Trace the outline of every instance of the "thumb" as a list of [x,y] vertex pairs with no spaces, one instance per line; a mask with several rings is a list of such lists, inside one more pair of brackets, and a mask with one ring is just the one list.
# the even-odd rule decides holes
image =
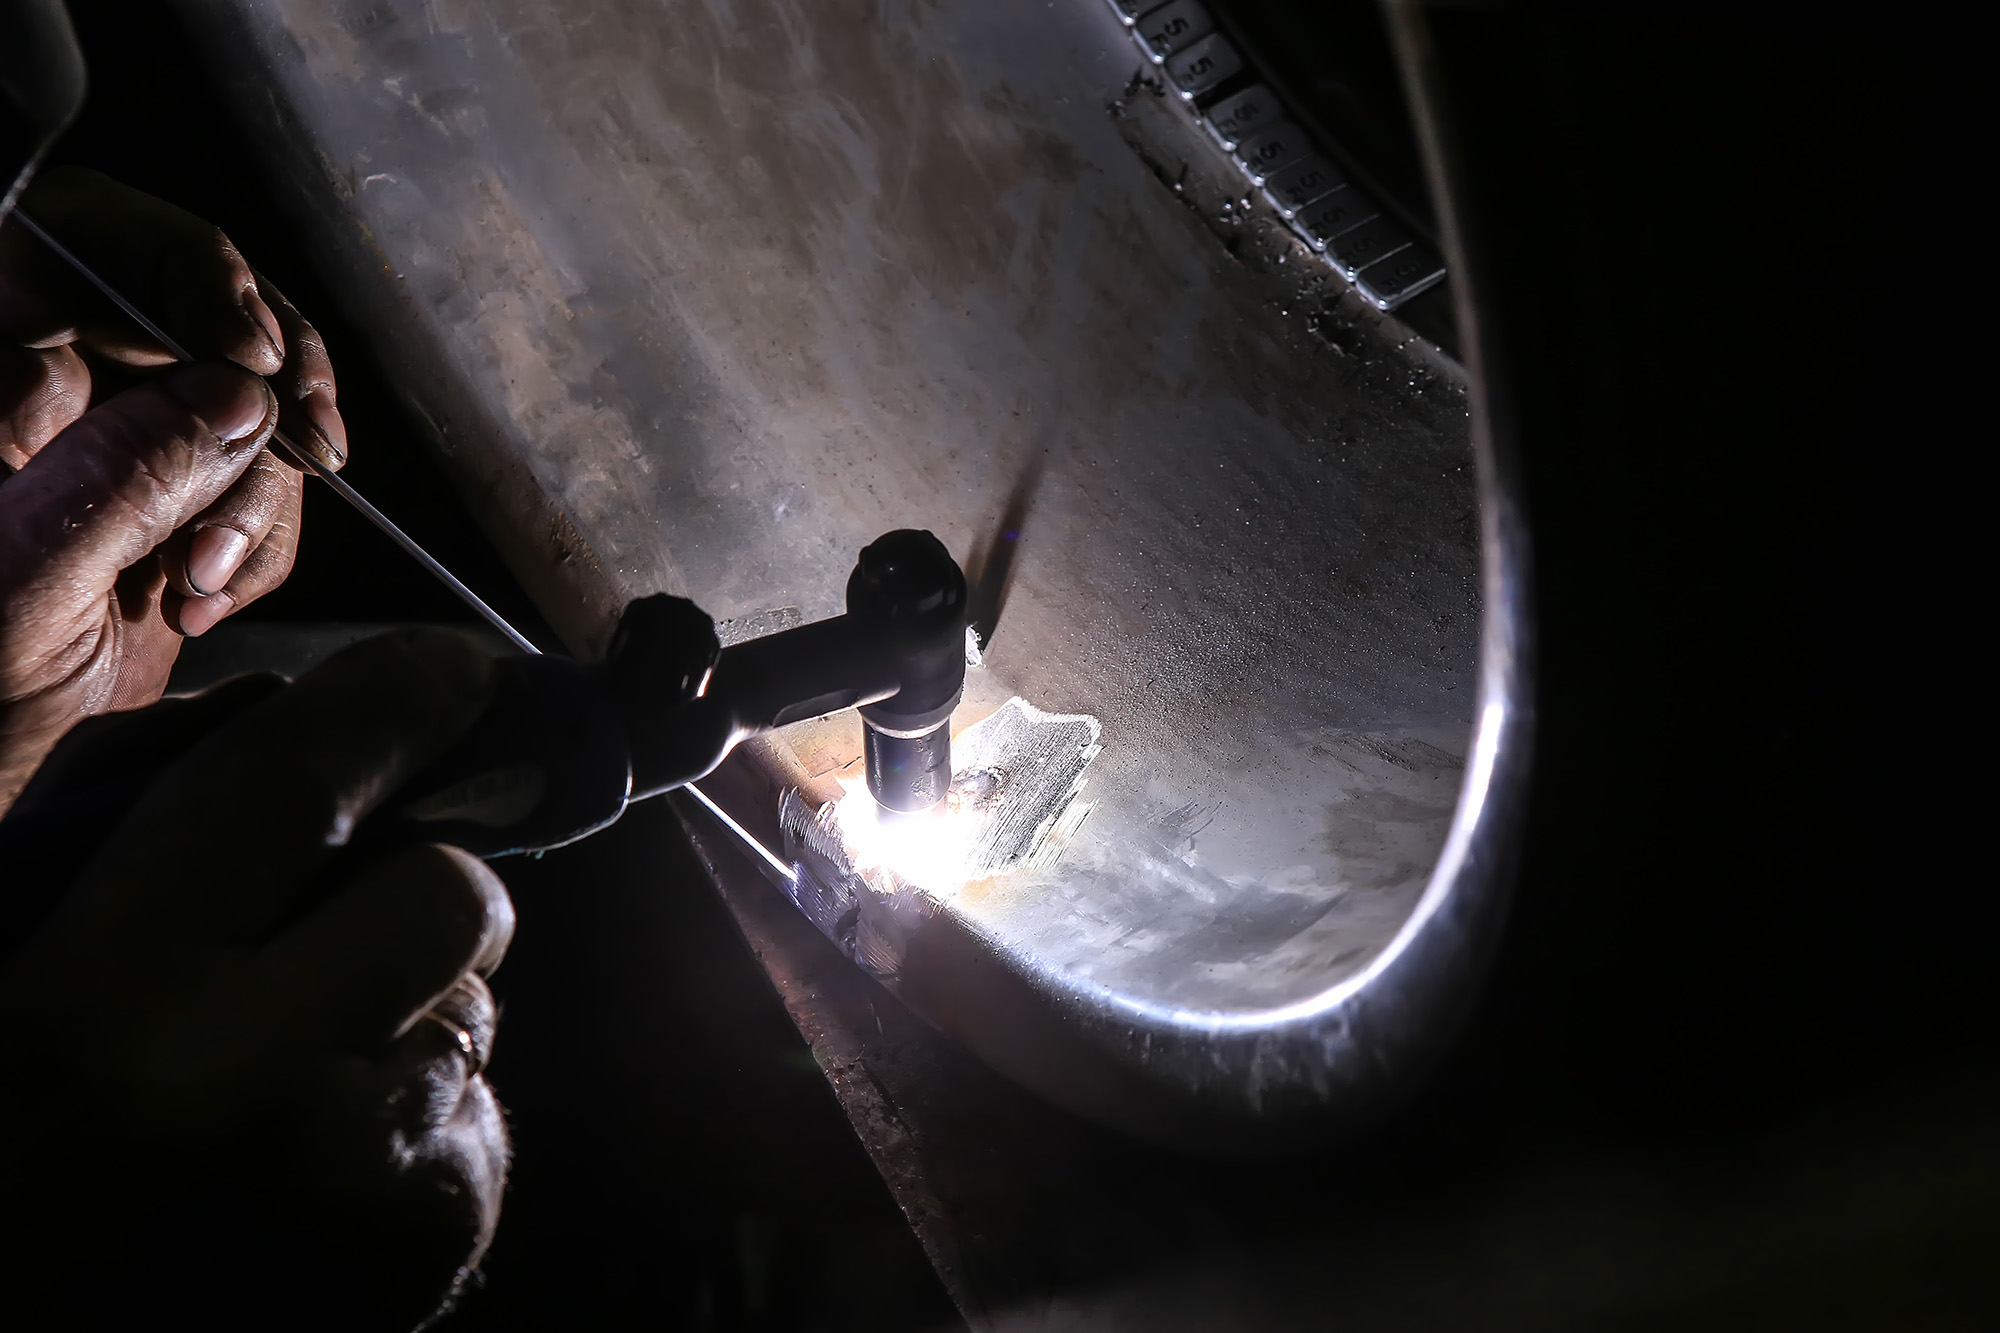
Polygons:
[[220,496],[250,464],[276,424],[276,399],[263,380],[233,365],[212,363],[189,366],[170,376],[126,391],[73,422],[0,487],[0,624],[44,627],[53,634],[80,613],[97,618],[120,572],[141,559]]

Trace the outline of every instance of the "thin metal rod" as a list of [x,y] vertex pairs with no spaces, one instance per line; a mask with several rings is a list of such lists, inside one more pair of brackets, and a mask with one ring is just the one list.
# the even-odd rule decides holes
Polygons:
[[352,506],[487,621],[495,629],[526,654],[539,655],[542,651],[342,478],[293,445],[280,434],[274,437]]
[[796,883],[797,872],[768,849],[748,830],[732,817],[693,783],[686,783],[682,789],[689,793],[711,814],[787,881]]
[[[525,654],[540,655],[542,651],[347,482],[279,432],[274,432],[273,441],[324,482]],[[12,215],[25,229],[101,292],[180,362],[193,362],[196,358],[181,344],[17,206]],[[736,836],[787,879],[795,878],[791,869],[693,783],[684,787]]]
[[[279,431],[273,433],[273,442],[301,466],[310,470],[513,644],[525,653],[539,655],[539,649],[404,531],[336,473],[327,468]],[[13,215],[25,229],[101,292],[180,362],[193,362],[196,358],[181,344],[41,226],[24,210],[16,208]]]
[[196,359],[189,351],[36,222],[24,208],[17,207],[12,215],[37,239],[94,286],[163,346],[177,361],[190,362]]

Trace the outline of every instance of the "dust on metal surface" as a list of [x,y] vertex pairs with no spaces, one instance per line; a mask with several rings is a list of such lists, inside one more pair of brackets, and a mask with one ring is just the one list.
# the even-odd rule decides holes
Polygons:
[[[1258,1117],[1278,1084],[1326,1101],[1344,1041],[1301,1030],[1218,1053],[1201,1034],[1268,1009],[1304,1012],[1383,951],[1426,889],[1453,818],[1474,718],[1480,615],[1478,505],[1462,377],[1452,363],[1329,277],[1212,139],[1146,87],[1130,40],[1103,4],[641,3],[637,0],[279,0],[182,0],[290,171],[322,251],[524,582],[576,649],[600,645],[627,598],[671,590],[740,625],[835,614],[853,551],[892,527],[927,526],[963,556],[1017,528],[1007,605],[968,681],[960,728],[1019,698],[1101,723],[1103,752],[1089,768],[1090,815],[1033,890],[949,903],[942,916],[1056,1021],[1092,1005],[1092,1042],[1135,1077]],[[790,751],[765,749],[775,784],[808,779],[852,758],[842,721],[802,729]],[[1011,1051],[1027,1038],[959,1031],[971,1046],[1049,1094],[1112,1120],[1123,1112]],[[986,1021],[967,1006],[946,1025]]]

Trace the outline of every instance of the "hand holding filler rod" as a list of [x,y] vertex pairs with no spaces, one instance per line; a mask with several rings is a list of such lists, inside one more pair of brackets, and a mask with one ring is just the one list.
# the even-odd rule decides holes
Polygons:
[[[951,780],[950,717],[964,690],[967,580],[945,547],[929,532],[903,528],[865,547],[846,587],[847,614],[722,648],[710,617],[689,600],[658,594],[628,604],[601,664],[545,654],[346,481],[279,432],[272,441],[328,485],[526,655],[500,659],[496,701],[457,745],[383,804],[356,832],[355,842],[446,841],[487,857],[556,847],[613,823],[630,800],[684,787],[786,879],[794,872],[695,786],[744,739],[781,726],[857,706],[863,719],[868,788],[890,812],[922,812],[939,804]],[[11,216],[182,362],[196,360],[189,351],[18,207]],[[92,820],[123,813],[97,810]]]

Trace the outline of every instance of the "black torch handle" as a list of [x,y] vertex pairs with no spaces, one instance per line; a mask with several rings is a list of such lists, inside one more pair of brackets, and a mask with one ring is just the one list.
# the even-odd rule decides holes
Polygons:
[[[890,726],[894,754],[878,754],[882,736],[870,735],[871,786],[892,801],[904,785],[929,791],[936,768],[949,778],[948,731],[942,725],[958,695],[952,653],[962,665],[963,613],[934,616],[916,636],[875,610],[869,616],[851,612],[722,649],[697,697],[612,685],[622,663],[644,665],[673,632],[670,620],[649,645],[640,634],[600,665],[548,654],[499,659],[496,698],[460,742],[361,821],[344,856],[364,856],[416,841],[449,843],[488,858],[559,847],[615,822],[629,801],[684,786],[707,775],[744,739],[776,728],[854,707],[896,706],[916,693],[939,717],[919,716],[932,730],[912,741]],[[7,873],[8,902],[0,905],[0,948],[26,934],[142,794],[201,737],[286,682],[262,675],[223,684],[201,696],[85,721],[60,743],[0,825],[0,869]]]

